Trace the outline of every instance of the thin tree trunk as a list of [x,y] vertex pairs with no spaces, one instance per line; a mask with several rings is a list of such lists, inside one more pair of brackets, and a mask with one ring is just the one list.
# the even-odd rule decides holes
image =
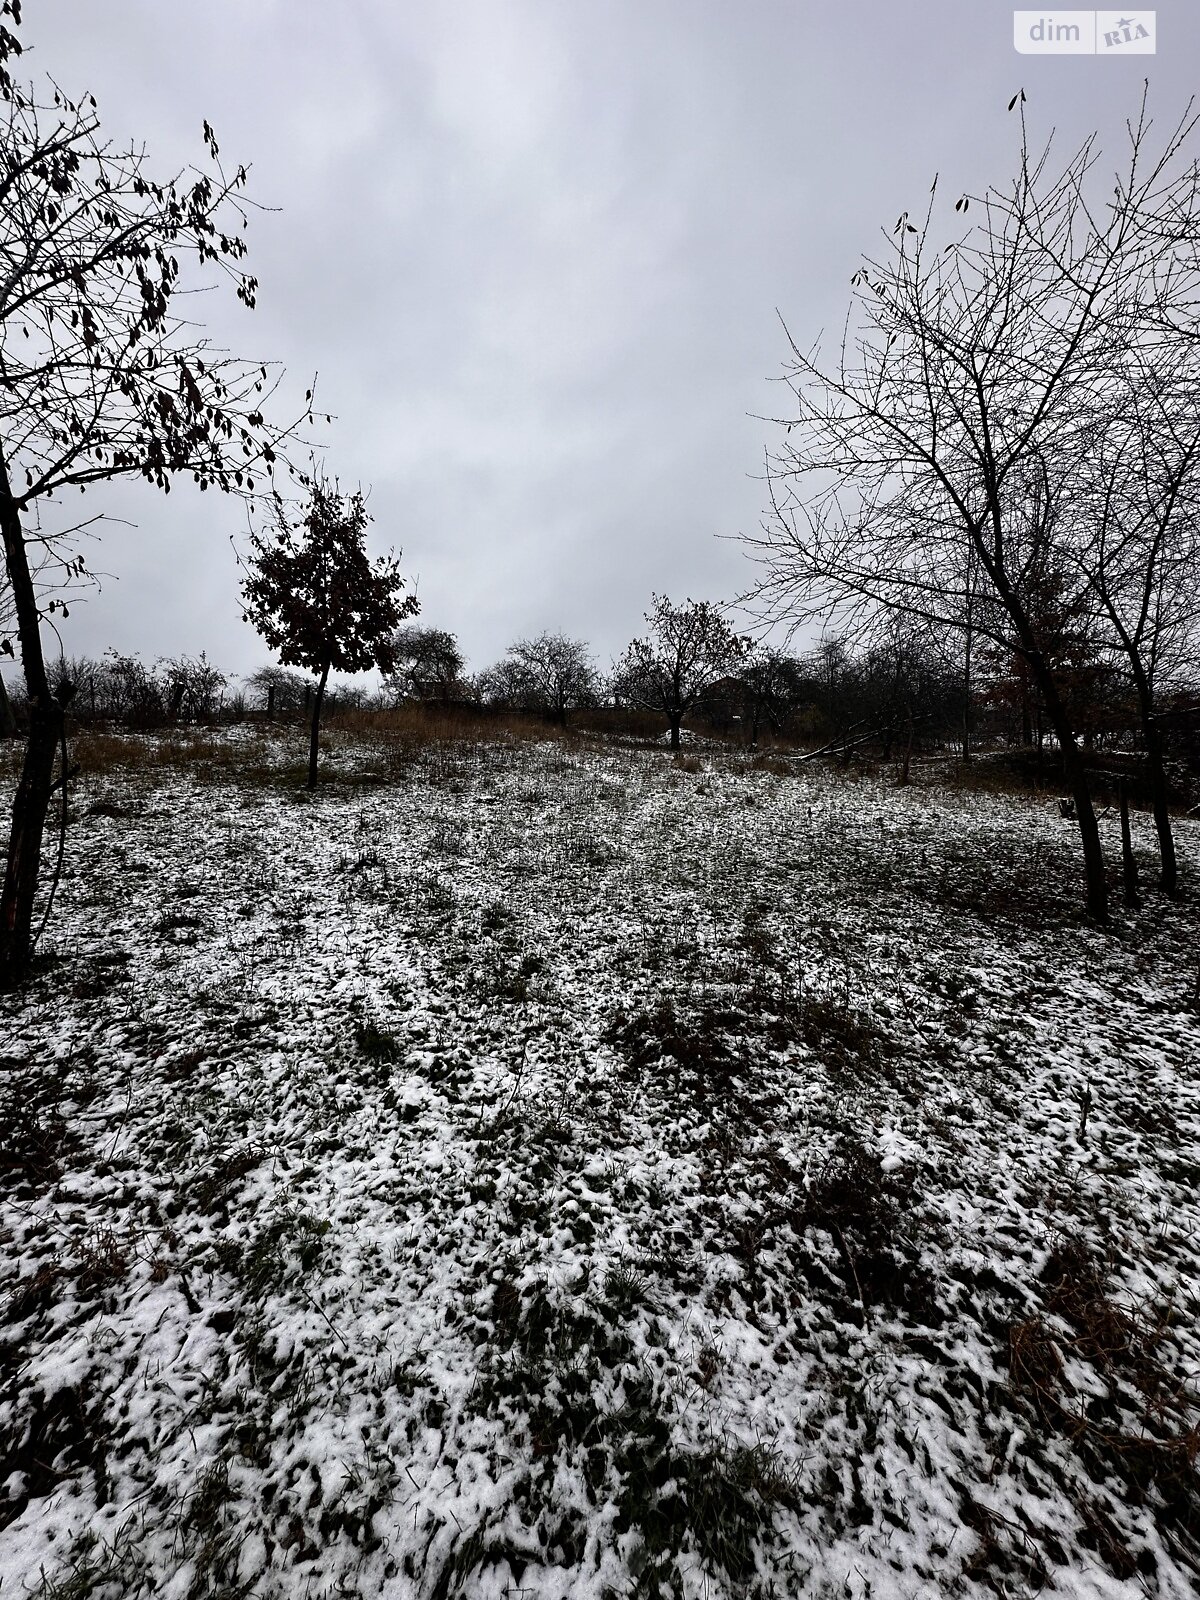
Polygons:
[[669,713],[670,721],[670,748],[674,751],[678,751],[681,747],[680,729],[681,725],[681,717]]
[[[1042,761],[1043,713],[1048,719],[1058,740],[1063,773],[1075,804],[1084,860],[1085,902],[1088,914],[1102,924],[1108,917],[1107,876],[1102,844],[1084,763],[1070,718],[1053,670],[1037,646],[1031,625],[1010,585],[1004,580],[996,583],[1001,597],[1021,640],[1024,669],[1022,676],[1025,685],[1037,690],[1037,724],[1039,769]],[[1000,575],[993,573],[994,583]]]
[[910,714],[908,722],[907,740],[900,778],[900,786],[906,786],[910,783],[911,761],[914,739],[914,723]]
[[15,736],[16,730],[16,723],[7,689],[2,673],[0,673],[0,738],[9,738]]
[[[1088,913],[1099,922],[1107,922],[1108,908],[1107,875],[1099,829],[1083,758],[1051,670],[1040,659],[1029,663],[1035,675],[1043,707],[1058,740],[1065,780],[1072,796],[1080,829],[1084,861],[1085,899]],[[1041,744],[1042,727],[1039,715],[1039,751]]]
[[1127,904],[1136,905],[1139,901],[1137,866],[1132,847],[1128,790],[1127,780],[1123,777],[1118,780],[1118,793],[1120,813],[1124,896]]
[[1169,788],[1165,769],[1161,731],[1154,715],[1154,690],[1139,647],[1110,607],[1129,664],[1137,699],[1138,721],[1145,756],[1152,810],[1159,842],[1160,860],[1160,886],[1168,896],[1175,897],[1178,892],[1178,866],[1169,807]]
[[1146,756],[1152,811],[1159,841],[1160,857],[1160,886],[1168,896],[1175,897],[1178,893],[1178,867],[1169,808],[1169,793],[1162,753],[1161,732],[1148,714],[1145,729]]
[[307,786],[310,790],[316,788],[318,757],[320,716],[330,668],[327,664],[322,670],[316,693],[313,699],[310,735]]
[[968,554],[965,639],[964,660],[964,703],[962,729],[962,759],[964,763],[970,760],[971,753],[971,717],[973,682],[972,676],[973,664],[973,592],[971,586],[971,552],[969,547]]
[[1084,858],[1086,910],[1099,922],[1106,922],[1108,913],[1108,897],[1106,869],[1098,825],[1083,760],[1069,728],[1066,732],[1067,743],[1063,746],[1064,770],[1075,802]]
[[1167,895],[1173,897],[1178,893],[1178,867],[1169,808],[1169,793],[1164,761],[1161,731],[1154,717],[1153,689],[1135,652],[1129,651],[1129,655],[1138,701],[1139,717],[1143,739],[1152,811],[1159,843],[1160,859],[1160,885]]
[[22,664],[29,701],[29,726],[25,755],[13,803],[8,854],[0,903],[0,984],[14,984],[26,973],[31,955],[32,920],[40,866],[42,837],[52,793],[53,769],[63,727],[63,710],[51,694],[41,646],[39,612],[18,508],[12,494],[4,460],[0,456],[0,522],[8,577],[16,613]]

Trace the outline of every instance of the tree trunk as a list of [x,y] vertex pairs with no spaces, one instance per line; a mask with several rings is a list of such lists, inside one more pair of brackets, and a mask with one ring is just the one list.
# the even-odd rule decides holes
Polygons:
[[1178,893],[1178,867],[1169,808],[1169,791],[1164,763],[1161,731],[1154,717],[1153,688],[1135,651],[1128,652],[1138,700],[1138,708],[1144,747],[1152,810],[1159,842],[1160,860],[1160,885],[1167,895],[1173,897]]
[[680,735],[681,725],[681,716],[673,713],[668,713],[670,729],[670,748],[674,751],[678,751],[681,747],[681,739]]
[[16,730],[16,722],[3,676],[0,672],[0,738],[9,738],[15,736]]
[[1128,782],[1123,776],[1118,781],[1118,795],[1120,812],[1124,898],[1128,905],[1137,905],[1139,900],[1137,866],[1132,847],[1128,791]]
[[32,922],[40,868],[42,839],[51,798],[54,766],[62,733],[63,712],[54,700],[30,706],[28,737],[23,765],[14,800],[3,893],[0,899],[0,987],[20,981],[28,969],[31,954]]
[[1146,755],[1152,810],[1160,847],[1160,884],[1164,892],[1173,899],[1178,893],[1178,867],[1170,816],[1168,787],[1162,752],[1161,732],[1148,713],[1145,720]]
[[267,719],[274,722],[275,712],[275,708],[276,688],[273,684],[268,687],[267,704]]
[[1160,858],[1160,885],[1167,896],[1174,897],[1178,894],[1178,867],[1169,808],[1169,788],[1165,769],[1161,732],[1155,716],[1154,691],[1140,648],[1110,607],[1128,661],[1137,699],[1138,720],[1134,730],[1135,745],[1140,732],[1148,776],[1152,810],[1159,842]]
[[1084,763],[1072,734],[1068,728],[1062,749],[1064,770],[1075,803],[1080,829],[1084,860],[1086,908],[1098,922],[1106,922],[1108,913],[1108,898],[1106,869],[1097,819],[1092,801]]
[[973,594],[971,586],[971,553],[968,549],[965,644],[964,653],[964,702],[962,726],[962,759],[964,763],[971,759],[971,718],[973,683]]
[[1058,740],[1064,776],[1074,802],[1080,830],[1084,863],[1086,911],[1098,922],[1106,923],[1108,914],[1107,876],[1101,840],[1084,764],[1069,715],[1053,670],[1037,646],[1032,628],[1010,584],[993,571],[993,579],[1021,641],[1024,686],[1037,690],[1036,712],[1039,767],[1042,759],[1043,713],[1049,721]]
[[[1084,762],[1064,704],[1050,668],[1041,659],[1029,662],[1035,674],[1042,704],[1059,743],[1064,776],[1073,799],[1080,830],[1084,861],[1085,899],[1088,913],[1099,922],[1107,922],[1108,908],[1107,875],[1097,819],[1091,796]],[[1038,727],[1040,751],[1042,733],[1041,718],[1039,713]]]
[[38,607],[18,508],[11,491],[5,463],[0,455],[0,521],[7,571],[16,613],[22,665],[29,699],[29,728],[24,760],[13,803],[9,848],[0,903],[0,986],[18,982],[28,969],[31,952],[32,921],[40,866],[42,836],[52,794],[53,768],[63,726],[63,709],[51,694],[42,651]]
[[906,786],[910,783],[911,761],[914,739],[914,723],[910,714],[908,722],[907,740],[900,778],[900,786]]
[[320,716],[330,668],[327,664],[322,670],[316,693],[313,699],[310,735],[307,786],[310,790],[316,788],[317,780],[319,730]]

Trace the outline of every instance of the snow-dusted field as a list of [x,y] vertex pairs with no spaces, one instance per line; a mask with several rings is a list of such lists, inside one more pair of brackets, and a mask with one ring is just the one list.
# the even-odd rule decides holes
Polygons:
[[[146,746],[78,788],[50,954],[27,992],[0,998],[0,1600],[13,1596],[678,1596],[1191,1595],[1199,1571],[1200,1021],[1194,1008],[1200,916],[1154,896],[1103,936],[1078,920],[1074,831],[1047,799],[992,797],[808,767],[787,777],[711,754],[691,773],[657,750],[337,743],[316,799],[296,790],[295,751],[232,733],[150,762]],[[1193,885],[1200,865],[1195,825],[1180,824],[1182,858]]]

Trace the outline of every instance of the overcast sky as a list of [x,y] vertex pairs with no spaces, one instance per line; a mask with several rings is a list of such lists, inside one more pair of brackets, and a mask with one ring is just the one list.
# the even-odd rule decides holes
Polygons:
[[[782,315],[802,343],[841,323],[859,255],[902,210],[922,208],[935,171],[946,204],[1012,172],[1017,127],[1005,104],[1024,85],[1034,132],[1057,126],[1065,147],[1098,126],[1114,157],[1146,74],[1161,122],[1175,120],[1200,76],[1200,4],[1177,0],[1158,5],[1158,55],[1129,58],[1020,56],[1012,48],[1012,7],[983,0],[329,0],[26,0],[26,66],[96,95],[107,132],[144,141],[164,174],[201,153],[201,121],[215,125],[226,166],[250,165],[253,197],[276,209],[251,220],[249,266],[262,283],[256,312],[212,296],[203,306],[210,333],[236,353],[283,362],[302,390],[314,370],[334,423],[326,432],[328,466],[344,483],[370,485],[374,549],[401,548],[427,622],[455,630],[476,669],[519,635],[552,627],[590,640],[604,664],[637,630],[652,591],[727,600],[747,584],[750,567],[731,535],[757,530],[763,506],[762,455],[779,431],[758,418],[784,409]],[[241,505],[182,488],[167,499],[138,484],[89,490],[90,507],[134,520],[136,529],[109,528],[88,559],[111,575],[64,626],[67,652],[98,654],[107,644],[153,656],[203,650],[232,671],[252,670],[267,653],[241,619],[230,536],[245,532]]]

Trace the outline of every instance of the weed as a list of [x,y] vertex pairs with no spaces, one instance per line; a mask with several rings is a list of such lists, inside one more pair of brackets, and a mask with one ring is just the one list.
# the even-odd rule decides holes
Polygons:
[[102,800],[94,802],[85,809],[84,816],[92,818],[103,818],[125,820],[140,816],[144,810],[144,806],[140,804],[115,802]]
[[172,941],[178,944],[195,944],[197,940],[197,932],[203,925],[203,919],[195,914],[179,910],[171,910],[162,914],[154,925],[154,931],[163,936],[179,935]]
[[309,1275],[316,1270],[322,1259],[331,1224],[285,1205],[278,1205],[269,1221],[243,1246],[233,1239],[220,1239],[214,1247],[220,1266],[239,1279],[249,1299],[260,1299],[281,1291],[289,1281]]
[[841,1135],[809,1183],[803,1198],[792,1213],[793,1225],[813,1227],[828,1233],[836,1246],[845,1286],[858,1299],[864,1324],[869,1320],[869,1308],[882,1303],[907,1311],[926,1326],[938,1326],[943,1318],[933,1297],[933,1280],[919,1260],[920,1231],[913,1213],[914,1193],[910,1182],[901,1183],[883,1172],[878,1156],[847,1135]]
[[230,1510],[235,1497],[230,1485],[228,1462],[220,1458],[202,1470],[183,1510],[181,1530],[195,1565],[195,1575],[189,1592],[189,1600],[200,1600],[201,1596],[231,1592],[239,1561],[240,1547],[236,1526]]
[[243,1178],[262,1163],[264,1155],[263,1149],[253,1143],[235,1152],[223,1151],[215,1164],[195,1180],[191,1187],[192,1200],[199,1211],[206,1214],[217,1213],[227,1208],[231,1196]]
[[5,1320],[11,1322],[19,1322],[30,1316],[47,1309],[55,1303],[57,1286],[63,1271],[61,1261],[56,1257],[41,1265],[31,1277],[20,1281],[10,1295],[7,1305]]
[[481,992],[500,1000],[511,1002],[525,1002],[530,996],[533,982],[545,969],[544,958],[533,952],[506,954],[497,951],[482,971],[479,981]]
[[453,818],[442,818],[435,821],[429,837],[429,849],[436,855],[452,859],[462,856],[466,849],[461,824]]
[[759,754],[750,763],[750,769],[757,772],[765,773],[779,777],[789,777],[796,771],[795,767],[787,760],[778,756],[769,754]]
[[807,1045],[818,1053],[825,1065],[839,1071],[856,1070],[894,1052],[889,1040],[871,1014],[850,1004],[843,996],[804,996],[800,1014],[802,1038]]
[[130,1260],[126,1249],[110,1227],[100,1227],[78,1246],[77,1284],[80,1295],[85,1298],[100,1293],[123,1279],[129,1270]]
[[63,1089],[60,1077],[24,1070],[20,1063],[0,1059],[0,1177],[35,1192],[49,1187],[60,1175],[62,1159],[70,1155],[78,1143],[59,1110]]
[[509,926],[512,920],[512,914],[504,903],[494,899],[483,907],[480,916],[480,932],[486,936],[497,934]]
[[130,1515],[109,1542],[89,1527],[76,1538],[62,1566],[49,1575],[43,1568],[37,1590],[29,1590],[32,1600],[87,1600],[93,1596],[113,1594],[130,1595],[143,1592],[149,1586],[145,1554],[133,1539],[139,1518]]
[[677,1088],[686,1086],[702,1098],[709,1092],[728,1088],[746,1068],[743,1056],[729,1040],[743,1019],[736,1013],[714,1005],[703,1007],[691,1017],[679,1011],[672,997],[664,997],[653,1010],[613,1018],[602,1037],[622,1054],[631,1072],[640,1076],[670,1074]]
[[354,1035],[355,1043],[360,1052],[371,1061],[383,1064],[390,1064],[402,1059],[404,1055],[404,1045],[396,1035],[370,1020],[356,1025]]
[[608,1270],[604,1280],[604,1291],[606,1299],[619,1310],[628,1312],[646,1301],[649,1286],[645,1278],[630,1265],[622,1263]]
[[67,1384],[52,1391],[25,1388],[19,1392],[19,1405],[11,1406],[0,1428],[0,1456],[13,1477],[9,1479],[9,1499],[0,1503],[0,1531],[16,1520],[30,1502],[54,1493],[64,1481],[91,1467],[96,1471],[98,1495],[106,1492],[103,1432],[86,1383]]
[[[690,1558],[742,1596],[759,1595],[757,1550],[770,1538],[770,1514],[775,1504],[800,1509],[798,1477],[771,1446],[713,1439],[703,1448],[685,1447],[675,1439],[673,1412],[647,1368],[631,1359],[634,1350],[624,1329],[627,1295],[645,1293],[641,1280],[624,1268],[607,1274],[602,1302],[553,1303],[542,1285],[521,1291],[507,1275],[493,1289],[491,1312],[496,1328],[505,1328],[506,1355],[486,1366],[472,1399],[490,1410],[518,1405],[528,1418],[529,1467],[514,1483],[514,1502],[505,1509],[503,1527],[487,1518],[462,1538],[431,1590],[443,1596],[479,1593],[483,1571],[505,1564],[514,1583],[534,1560],[570,1567],[580,1559],[589,1539],[586,1509],[565,1507],[555,1488],[567,1463],[586,1482],[588,1503],[614,1507],[614,1529],[628,1555],[637,1596],[664,1596],[677,1593],[681,1563]],[[602,1403],[602,1373],[621,1371],[621,1402],[615,1409]],[[514,1543],[509,1531],[516,1525],[529,1532],[530,1540]]]
[[[1157,1523],[1174,1531],[1176,1547],[1195,1549],[1200,1529],[1200,1482],[1195,1467],[1200,1448],[1200,1424],[1191,1394],[1167,1369],[1159,1352],[1166,1333],[1166,1318],[1152,1323],[1110,1299],[1104,1265],[1082,1238],[1063,1236],[1050,1251],[1042,1276],[1046,1312],[1071,1332],[1065,1336],[1041,1316],[1024,1320],[1008,1328],[1009,1365],[1013,1392],[1028,1398],[1045,1433],[1068,1438],[1095,1482],[1114,1477],[1124,1482],[1132,1500],[1149,1506]],[[1117,1576],[1128,1576],[1142,1565],[1093,1499],[1079,1506],[1089,1541]],[[1063,1350],[1087,1362],[1108,1380],[1108,1393],[1079,1401],[1065,1374]],[[1123,1409],[1120,1397],[1125,1383],[1142,1397],[1142,1412],[1135,1422]]]

